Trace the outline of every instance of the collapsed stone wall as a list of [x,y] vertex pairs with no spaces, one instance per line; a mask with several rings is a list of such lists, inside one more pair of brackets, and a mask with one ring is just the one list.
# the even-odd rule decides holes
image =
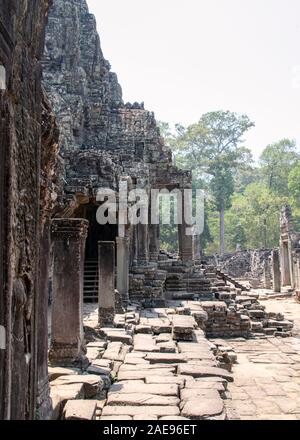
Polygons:
[[[0,264],[0,325],[4,327],[6,332],[6,340],[5,349],[0,348],[0,418],[9,419],[33,419],[37,414],[38,382],[43,383],[44,398],[47,398],[47,379],[39,376],[47,370],[47,360],[44,334],[48,334],[45,322],[41,324],[39,312],[44,300],[44,292],[40,290],[40,262],[43,257],[39,252],[40,238],[55,199],[54,169],[58,135],[54,117],[47,102],[41,83],[42,73],[40,59],[43,53],[45,27],[50,0],[2,0],[0,7],[0,64],[5,77],[2,81],[3,90],[0,90],[0,203],[1,207],[0,232],[0,247],[1,251]],[[38,327],[41,332],[37,338]]]
[[253,287],[257,287],[262,286],[264,282],[265,262],[269,260],[271,256],[272,250],[264,249],[258,249],[256,250],[246,250],[237,252],[233,254],[226,254],[223,256],[218,256],[216,262],[220,267],[222,271],[235,278],[240,278],[248,280],[253,283]]

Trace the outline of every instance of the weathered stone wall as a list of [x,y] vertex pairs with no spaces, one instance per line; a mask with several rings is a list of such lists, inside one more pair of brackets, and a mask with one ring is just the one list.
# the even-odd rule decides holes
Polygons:
[[263,249],[258,249],[256,250],[246,250],[237,252],[233,254],[227,254],[223,256],[218,256],[216,263],[220,266],[222,271],[226,273],[235,278],[242,278],[247,279],[251,281],[256,282],[256,287],[263,284],[264,278],[264,272],[265,262],[268,261],[271,255],[272,251]]
[[[45,23],[50,0],[1,0],[0,9],[0,65],[4,66],[6,75],[6,90],[0,91],[0,178],[1,182],[0,189],[0,247],[1,251],[0,264],[0,324],[6,329],[6,350],[0,350],[0,418],[17,419],[32,418],[36,416],[38,369],[45,369],[47,358],[43,353],[38,361],[38,352],[45,353],[43,334],[47,330],[44,322],[40,327],[43,332],[37,339],[37,329],[40,325],[37,319],[37,312],[43,300],[43,293],[39,289],[39,249],[42,226],[46,224],[48,214],[55,199],[52,180],[54,162],[53,157],[57,150],[55,122],[42,91],[40,58],[43,52]],[[47,393],[45,384],[45,398]]]
[[[115,74],[111,72],[109,63],[104,57],[101,47],[94,16],[90,14],[85,0],[54,0],[49,16],[49,23],[47,28],[45,54],[43,62],[44,70],[44,83],[59,123],[61,152],[64,160],[63,174],[64,180],[64,190],[57,205],[57,216],[66,218],[75,217],[85,217],[85,206],[97,205],[96,198],[97,190],[102,187],[118,190],[120,180],[128,180],[131,188],[144,188],[149,193],[152,188],[191,188],[192,173],[178,170],[172,163],[172,155],[170,149],[165,146],[153,113],[145,110],[143,103],[124,103],[122,99],[122,91]],[[129,240],[131,266],[148,264],[149,258],[158,258],[159,246],[159,238],[154,245],[155,249],[150,251],[149,228],[143,226],[127,228],[126,233]],[[141,286],[146,290],[146,282]],[[147,297],[151,297],[151,292],[147,292]],[[181,242],[185,241],[182,233]],[[180,247],[186,252],[185,246]]]

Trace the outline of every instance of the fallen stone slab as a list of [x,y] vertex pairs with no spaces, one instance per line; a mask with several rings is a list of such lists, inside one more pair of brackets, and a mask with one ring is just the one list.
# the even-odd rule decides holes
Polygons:
[[109,405],[120,405],[143,406],[177,406],[180,402],[179,398],[172,396],[165,396],[149,394],[139,393],[131,393],[127,394],[123,393],[117,394],[119,393],[113,393],[108,396],[107,403]]
[[[203,382],[201,381],[197,381],[189,382],[187,379],[185,387],[187,389],[191,389],[196,391],[200,389],[201,390],[208,390],[212,389],[213,390],[217,390],[219,393],[223,393],[226,389],[222,382],[207,381]],[[227,380],[226,383],[227,385]]]
[[96,396],[103,388],[103,381],[101,377],[96,375],[71,375],[67,376],[63,376],[59,378],[52,382],[51,381],[51,386],[61,386],[79,384],[83,384],[84,394],[86,399]]
[[174,374],[176,367],[179,364],[165,364],[159,363],[155,364],[151,364],[148,362],[149,363],[141,364],[122,364],[118,372],[123,371],[137,371],[144,370],[163,369],[167,369]]
[[110,377],[111,375],[111,369],[103,367],[98,366],[98,365],[93,364],[88,367],[87,372],[90,374],[98,375],[102,376],[106,376]]
[[224,403],[221,398],[213,399],[204,399],[202,400],[198,398],[193,398],[185,403],[182,410],[181,415],[188,418],[192,420],[198,420],[213,419],[214,417],[222,415],[224,411]]
[[80,370],[74,368],[74,369],[59,367],[53,367],[49,366],[48,369],[49,381],[51,382],[60,377],[63,376],[78,374],[80,373]]
[[158,417],[157,416],[149,415],[138,415],[133,417],[133,420],[158,420]]
[[110,344],[109,342],[107,349],[104,354],[102,358],[103,359],[107,359],[115,361],[123,362],[127,353],[129,352],[131,347],[127,346],[120,342],[111,342]]
[[92,347],[87,349],[87,354],[86,352],[87,358],[91,361],[93,361],[101,358],[103,354],[104,350],[105,349],[101,350],[95,347]]
[[131,380],[144,379],[148,376],[155,375],[153,376],[161,375],[168,376],[172,376],[172,374],[175,370],[175,368],[171,369],[164,368],[158,369],[154,368],[154,369],[131,371],[120,371],[118,374],[118,380],[120,381],[127,380]]
[[103,328],[99,330],[103,333],[110,342],[121,342],[128,345],[132,345],[133,339],[131,335],[127,333],[126,332],[125,330],[115,329],[109,329]]
[[220,377],[225,379],[229,382],[233,382],[233,375],[231,374],[227,371],[223,369],[215,367],[202,367],[197,365],[181,364],[178,367],[178,374],[180,374],[195,377],[193,378],[210,377]]
[[134,351],[151,352],[159,352],[159,347],[157,347],[155,341],[152,336],[153,335],[140,334],[136,334],[133,341],[134,347]]
[[179,363],[183,363],[187,362],[186,356],[182,354],[170,353],[152,353],[146,355],[145,360],[149,361],[151,365],[152,364],[157,364],[162,363],[166,364],[171,363],[177,364]]
[[160,417],[167,416],[176,416],[180,415],[179,408],[176,406],[106,406],[103,410],[103,417],[108,416],[120,416],[125,415],[133,417],[136,416],[141,415],[145,416],[148,415]]
[[76,383],[75,384],[55,385],[50,387],[50,395],[53,401],[57,401],[56,402],[60,409],[65,405],[68,400],[83,399],[85,394],[84,393],[83,383]]
[[152,332],[157,335],[164,333],[170,333],[172,332],[172,328],[170,324],[170,321],[168,320],[165,321],[157,319],[154,319],[150,321]]
[[97,402],[93,400],[71,400],[66,403],[63,413],[63,418],[66,420],[95,420],[96,414]]
[[176,384],[180,386],[180,387],[184,387],[186,379],[184,377],[180,376],[147,376],[145,379],[146,384]]
[[178,348],[180,353],[191,352],[201,353],[204,352],[211,352],[209,344],[208,345],[207,341],[202,342],[204,343],[198,343],[200,342],[195,343],[191,342],[192,343],[178,342]]
[[162,343],[167,343],[171,342],[173,343],[172,339],[172,335],[169,333],[164,333],[166,334],[161,334],[155,337],[156,342],[157,344]]
[[177,334],[183,333],[184,334],[191,333],[196,327],[197,329],[197,324],[195,320],[192,316],[178,315],[173,315],[172,320],[172,322],[173,332]]
[[176,345],[173,341],[169,341],[171,342],[157,343],[157,345],[161,353],[176,353]]
[[135,333],[138,334],[152,334],[152,329],[150,325],[140,325],[142,324],[135,326]]
[[101,420],[107,421],[112,420],[110,421],[121,420],[132,420],[132,417],[130,416],[124,415],[118,416],[114,415],[116,416],[101,416],[100,419]]
[[185,388],[180,391],[180,397],[181,401],[185,401],[185,402],[191,399],[199,397],[199,398],[210,399],[218,399],[220,396],[219,392],[215,389],[211,389],[195,388],[196,389]]
[[112,370],[113,366],[113,361],[109,359],[100,359],[93,361],[93,365],[101,368],[105,368],[111,370]]
[[173,421],[186,420],[191,420],[185,417],[179,416],[163,416],[165,417],[160,417],[159,420],[162,421],[160,420],[168,421],[175,420]]
[[135,365],[141,365],[141,366],[145,365],[149,365],[149,362],[144,359],[145,358],[139,357],[132,357],[128,358],[126,355],[124,362],[124,364]]
[[95,342],[90,342],[85,346],[88,348],[97,348],[101,350],[106,349],[108,344],[107,343],[106,341],[93,341]]
[[[108,395],[109,396],[114,393],[119,393],[117,394],[123,393],[127,394],[134,393],[138,393],[151,394],[165,396],[173,396],[177,397],[179,394],[179,389],[177,384],[169,383],[153,383],[153,384],[136,381],[131,381],[127,382],[118,382],[113,384],[110,389]],[[147,381],[149,378],[147,376]]]

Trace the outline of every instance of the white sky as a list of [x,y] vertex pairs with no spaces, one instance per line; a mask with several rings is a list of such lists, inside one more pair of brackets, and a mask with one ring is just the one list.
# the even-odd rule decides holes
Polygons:
[[246,137],[247,145],[257,157],[265,146],[284,137],[295,138],[300,146],[300,0],[87,0],[92,14],[96,15],[104,55],[112,63],[112,70],[118,74],[125,101],[144,101],[146,108],[155,112],[157,118],[170,123],[180,122],[186,125],[197,121],[205,112],[222,109],[247,114],[257,125]]

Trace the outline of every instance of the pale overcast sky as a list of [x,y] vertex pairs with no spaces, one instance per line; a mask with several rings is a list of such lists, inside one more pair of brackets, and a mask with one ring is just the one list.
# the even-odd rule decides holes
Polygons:
[[111,62],[112,70],[118,74],[125,101],[144,101],[147,109],[154,111],[157,118],[172,123],[178,122],[189,124],[197,121],[203,113],[221,109],[247,114],[256,123],[256,127],[246,136],[247,144],[257,157],[265,146],[284,137],[295,138],[300,146],[300,0],[88,0],[90,11],[96,15],[104,55]]

